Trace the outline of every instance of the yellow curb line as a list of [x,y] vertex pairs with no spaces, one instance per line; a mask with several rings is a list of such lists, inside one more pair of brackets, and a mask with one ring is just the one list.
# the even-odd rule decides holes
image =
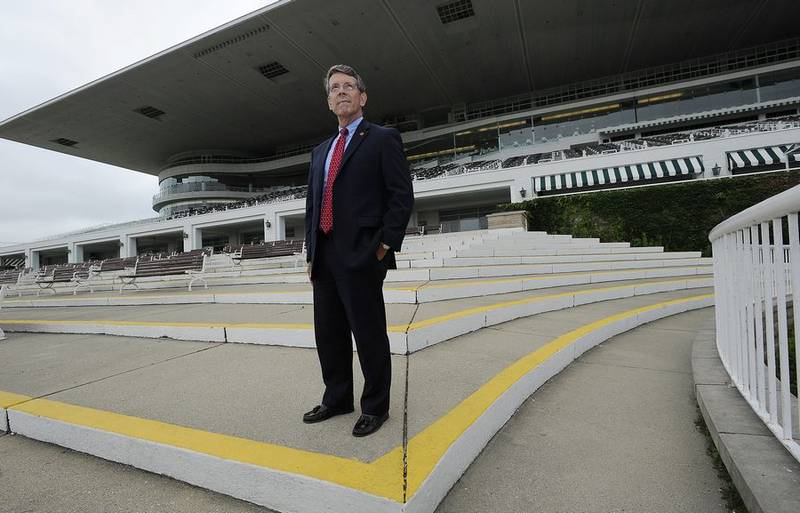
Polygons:
[[585,335],[617,321],[676,304],[713,298],[713,293],[672,300],[629,310],[580,327],[556,338],[539,349],[524,356],[505,368],[447,413],[409,440],[407,453],[408,471],[407,496],[412,497],[432,471],[449,447],[503,394],[515,383],[546,361],[552,356]]
[[[404,499],[403,488],[403,446],[398,446],[370,463],[209,432],[146,419],[0,391],[0,407],[58,421],[188,450],[230,460],[319,479],[402,503]],[[406,497],[412,497],[453,443],[504,393],[515,383],[559,351],[589,333],[617,321],[671,305],[712,298],[713,293],[671,300],[629,310],[580,327],[556,338],[542,347],[520,358],[496,375],[465,399],[410,440],[407,449],[408,472]]]

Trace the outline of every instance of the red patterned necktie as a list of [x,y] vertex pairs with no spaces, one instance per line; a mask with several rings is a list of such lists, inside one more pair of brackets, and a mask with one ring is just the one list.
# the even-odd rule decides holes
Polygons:
[[348,134],[347,128],[342,128],[331,158],[329,166],[328,175],[323,194],[320,218],[320,228],[326,235],[331,231],[333,224],[333,213],[332,209],[333,195],[333,186],[340,167],[345,148],[346,139]]

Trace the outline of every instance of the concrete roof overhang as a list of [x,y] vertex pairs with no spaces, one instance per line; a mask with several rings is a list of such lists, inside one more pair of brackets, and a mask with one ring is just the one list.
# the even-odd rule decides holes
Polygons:
[[[0,123],[0,137],[146,173],[157,175],[171,155],[213,148],[248,155],[269,155],[279,146],[322,138],[333,130],[336,122],[327,107],[320,79],[331,64],[346,62],[362,72],[368,87],[367,117],[378,122],[387,116],[430,111],[454,105],[520,94],[792,38],[799,34],[800,3],[795,0],[673,0],[669,2],[638,0],[471,0],[476,16],[445,25],[440,21],[436,8],[448,0],[282,0],[61,96]],[[289,71],[272,79],[264,77],[257,68],[276,61]],[[135,111],[148,105],[165,113],[154,120]],[[69,147],[53,142],[61,137],[78,143]]]

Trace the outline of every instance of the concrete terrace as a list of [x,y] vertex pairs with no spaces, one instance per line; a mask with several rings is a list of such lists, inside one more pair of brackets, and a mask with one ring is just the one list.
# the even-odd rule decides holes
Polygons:
[[[445,496],[440,509],[466,511],[464,503],[483,504],[483,511],[522,508],[530,492],[517,503],[476,501],[454,484],[475,460],[463,482],[467,484],[493,450],[503,451],[504,434],[494,440],[483,457],[475,459],[496,433],[516,429],[522,420],[503,426],[538,388],[553,379],[539,394],[551,393],[574,372],[590,373],[583,383],[607,384],[628,372],[619,369],[640,368],[642,390],[653,390],[647,372],[676,373],[673,386],[692,388],[686,342],[698,322],[712,317],[713,294],[710,261],[696,253],[666,253],[660,248],[632,248],[624,244],[513,230],[500,230],[411,238],[404,250],[401,269],[389,272],[386,293],[394,372],[391,418],[381,431],[363,440],[349,435],[358,412],[311,426],[300,422],[301,413],[318,402],[322,390],[313,339],[310,293],[303,269],[290,260],[250,262],[241,270],[231,270],[223,255],[215,255],[208,288],[185,291],[185,280],[151,280],[143,290],[116,292],[110,277],[93,292],[38,294],[33,283],[3,301],[0,323],[8,338],[0,344],[0,429],[167,476],[280,511],[434,511]],[[628,416],[652,436],[659,428],[646,418],[647,401],[633,380],[617,399],[609,397],[604,409],[626,404],[624,411],[608,414],[620,423]],[[681,417],[679,439],[699,443],[684,405],[674,410],[674,396],[657,415]],[[692,450],[691,465],[709,486],[690,486],[695,492],[717,488]],[[535,494],[535,503],[573,511],[586,510]],[[622,352],[591,350],[596,345],[624,339]],[[617,439],[610,427],[606,434],[590,429],[573,435]],[[553,427],[563,420],[565,434],[579,419],[552,417]],[[621,450],[615,457],[620,470],[633,455]],[[715,504],[718,499],[701,492],[697,504]],[[591,374],[596,358],[603,359],[602,377]],[[506,478],[488,477],[487,491],[498,485]],[[513,465],[539,465],[538,459],[525,459]],[[536,438],[522,444],[538,453]],[[643,325],[633,339],[621,334]],[[543,479],[548,466],[531,472]]]

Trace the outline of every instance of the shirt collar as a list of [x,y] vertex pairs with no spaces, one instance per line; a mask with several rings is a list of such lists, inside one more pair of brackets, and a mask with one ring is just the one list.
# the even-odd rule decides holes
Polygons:
[[[349,124],[345,127],[348,131],[348,136],[352,135],[355,131],[356,129],[363,119],[363,116],[356,119]],[[341,131],[341,128],[338,130]]]

